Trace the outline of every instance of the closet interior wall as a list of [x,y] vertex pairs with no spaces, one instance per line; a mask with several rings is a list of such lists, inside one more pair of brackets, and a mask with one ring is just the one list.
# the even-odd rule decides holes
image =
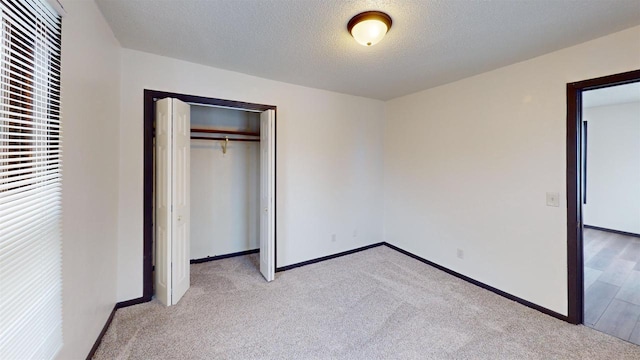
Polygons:
[[[254,136],[235,135],[234,132],[260,134],[260,114],[255,112],[197,105],[191,105],[191,126],[192,130],[191,149],[191,249],[190,258],[193,260],[251,250],[259,249],[259,223],[260,141],[237,141],[233,139],[260,139]],[[193,129],[211,129],[229,131],[229,134],[221,133],[195,133]],[[221,140],[204,140],[199,137],[207,137],[219,139],[229,138],[228,142]]]

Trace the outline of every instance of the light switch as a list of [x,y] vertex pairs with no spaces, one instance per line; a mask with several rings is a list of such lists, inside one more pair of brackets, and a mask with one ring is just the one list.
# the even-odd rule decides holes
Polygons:
[[546,205],[549,206],[555,207],[559,207],[559,193],[549,192],[547,192],[546,195]]

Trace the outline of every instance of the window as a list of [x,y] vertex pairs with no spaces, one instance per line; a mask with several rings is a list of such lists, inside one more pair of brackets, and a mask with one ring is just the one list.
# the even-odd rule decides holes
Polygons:
[[53,359],[62,345],[61,282],[61,149],[60,86],[61,18],[45,0],[0,0],[0,231],[0,359]]

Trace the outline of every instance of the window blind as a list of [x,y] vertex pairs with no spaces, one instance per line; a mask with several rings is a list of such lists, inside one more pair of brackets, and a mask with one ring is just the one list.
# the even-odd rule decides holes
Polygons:
[[61,17],[45,0],[0,0],[0,246],[0,359],[53,359],[62,345],[61,272],[61,152],[60,85]]

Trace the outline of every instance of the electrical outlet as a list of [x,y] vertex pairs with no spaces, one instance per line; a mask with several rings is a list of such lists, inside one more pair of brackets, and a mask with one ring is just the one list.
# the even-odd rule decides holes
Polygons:
[[546,195],[546,205],[548,206],[555,207],[559,207],[559,193],[555,192],[547,192]]
[[464,250],[460,249],[457,249],[457,257],[460,259],[464,259]]
[[336,238],[337,238],[336,234],[332,234],[331,239],[332,242],[336,242]]

